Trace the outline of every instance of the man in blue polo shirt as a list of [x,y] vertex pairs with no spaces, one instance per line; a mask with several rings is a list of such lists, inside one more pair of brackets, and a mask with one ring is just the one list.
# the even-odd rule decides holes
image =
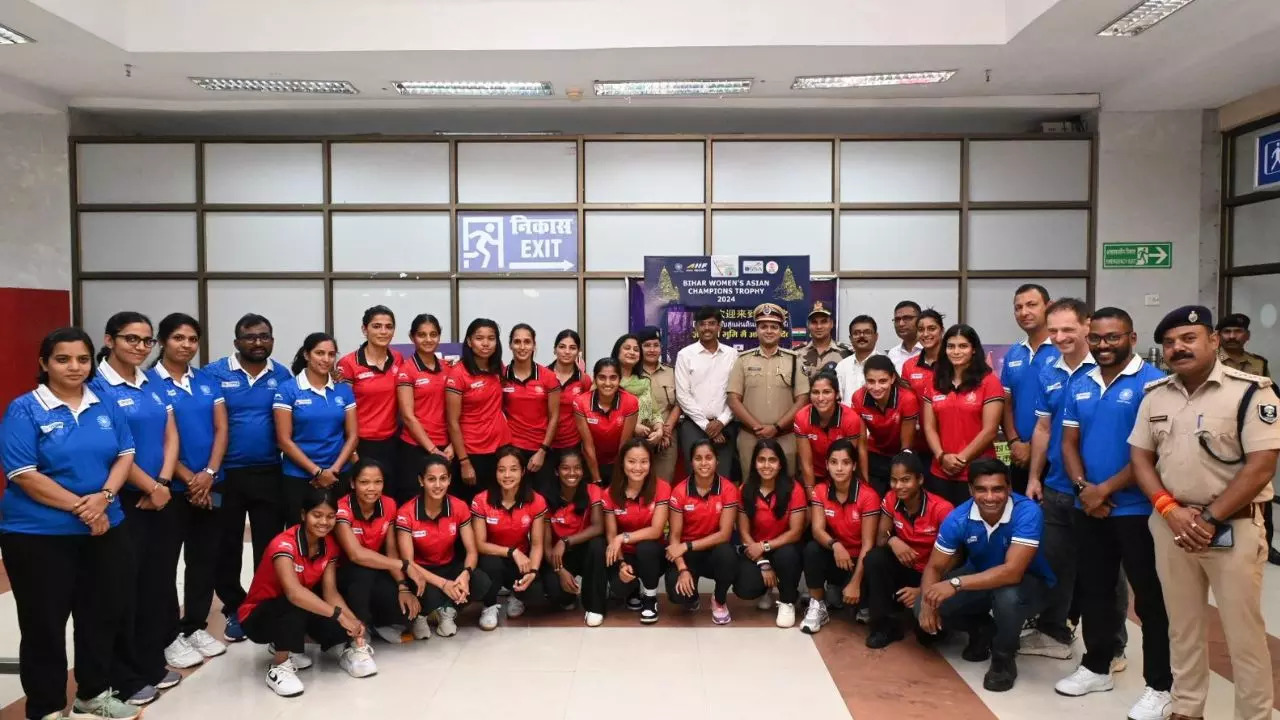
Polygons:
[[1007,400],[1004,405],[1003,432],[1009,444],[1012,462],[1011,475],[1014,492],[1026,494],[1031,453],[1030,441],[1036,424],[1035,405],[1038,389],[1039,371],[1056,360],[1059,354],[1050,341],[1048,336],[1046,310],[1051,300],[1046,289],[1038,284],[1025,284],[1016,289],[1013,303],[1014,319],[1027,337],[1011,347],[1005,356],[1001,372],[1001,381]]
[[[1033,500],[1011,492],[1008,468],[997,459],[980,459],[969,464],[969,482],[972,498],[953,510],[941,524],[928,564],[924,569],[916,611],[922,631],[933,634],[944,628],[967,632],[969,637],[961,657],[970,662],[992,661],[982,683],[988,691],[999,692],[1011,690],[1017,677],[1016,656],[1021,631],[1026,620],[1044,609],[1056,579],[1040,548],[1043,519],[1040,508]],[[962,549],[966,564],[957,568]]]
[[1171,702],[1169,626],[1148,521],[1153,506],[1135,482],[1126,441],[1133,428],[1146,384],[1166,377],[1132,352],[1136,340],[1130,316],[1122,309],[1107,307],[1094,312],[1087,340],[1098,366],[1071,381],[1066,394],[1062,451],[1065,472],[1078,496],[1076,506],[1077,550],[1081,559],[1077,580],[1086,652],[1081,667],[1054,687],[1059,694],[1076,696],[1113,689],[1110,664],[1116,653],[1117,625],[1124,624],[1124,615],[1116,612],[1115,595],[1122,565],[1133,591],[1135,611],[1142,625],[1143,671],[1147,688],[1127,716],[1133,720],[1162,720]]
[[283,528],[280,454],[276,443],[272,404],[279,385],[293,380],[289,369],[270,357],[274,348],[272,324],[264,317],[249,313],[236,322],[234,346],[238,351],[207,366],[204,371],[217,383],[224,398],[228,417],[228,448],[224,459],[220,541],[215,579],[216,591],[223,604],[228,623],[223,637],[231,643],[246,639],[235,613],[246,594],[240,582],[245,518],[249,520],[255,568],[270,542]]

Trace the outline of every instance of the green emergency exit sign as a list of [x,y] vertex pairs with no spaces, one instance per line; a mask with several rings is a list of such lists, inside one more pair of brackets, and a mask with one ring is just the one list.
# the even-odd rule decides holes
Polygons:
[[1103,269],[1170,269],[1172,265],[1172,243],[1103,243]]

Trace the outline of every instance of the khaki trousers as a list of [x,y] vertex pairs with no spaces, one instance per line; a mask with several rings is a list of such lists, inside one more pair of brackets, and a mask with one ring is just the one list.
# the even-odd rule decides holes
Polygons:
[[1234,546],[1229,549],[1210,549],[1193,555],[1177,547],[1166,523],[1157,513],[1148,520],[1154,542],[1156,562],[1169,619],[1170,653],[1172,676],[1172,712],[1196,718],[1203,717],[1210,678],[1208,655],[1208,590],[1213,591],[1224,632],[1234,676],[1236,720],[1271,720],[1273,705],[1273,676],[1261,603],[1263,571],[1267,556],[1262,520],[1255,509],[1255,518],[1233,520]]
[[[740,428],[737,439],[737,446],[743,483],[751,472],[751,460],[757,440],[756,436],[749,432],[744,428]],[[794,434],[789,432],[775,437],[782,448],[786,459],[788,473],[793,477],[797,477],[796,443]]]
[[673,442],[665,449],[657,451],[653,456],[653,462],[655,466],[656,477],[665,480],[673,486],[677,480],[673,477],[679,450],[678,442],[673,438]]

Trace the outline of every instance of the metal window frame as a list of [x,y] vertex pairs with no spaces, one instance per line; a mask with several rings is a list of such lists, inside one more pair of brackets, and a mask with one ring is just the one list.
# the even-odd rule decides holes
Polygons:
[[1218,306],[1222,316],[1232,312],[1232,299],[1235,278],[1275,274],[1280,274],[1280,262],[1235,266],[1234,261],[1234,212],[1237,208],[1266,201],[1280,199],[1280,188],[1236,194],[1235,172],[1236,166],[1234,150],[1236,141],[1241,137],[1255,131],[1280,123],[1280,112],[1234,128],[1221,134],[1221,187],[1219,248],[1220,252],[1218,295]]

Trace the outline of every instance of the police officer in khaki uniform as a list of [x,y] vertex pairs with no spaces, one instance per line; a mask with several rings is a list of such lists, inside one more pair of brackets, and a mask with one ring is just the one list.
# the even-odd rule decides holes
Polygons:
[[810,380],[825,368],[834,369],[835,365],[853,352],[843,345],[834,341],[832,334],[834,326],[831,311],[822,300],[814,302],[808,317],[807,327],[810,341],[797,351],[802,362],[801,368],[804,375]]
[[1148,384],[1129,443],[1135,479],[1156,508],[1149,521],[1170,627],[1173,720],[1202,719],[1210,680],[1207,652],[1208,590],[1214,591],[1233,669],[1236,720],[1269,720],[1273,710],[1273,676],[1261,603],[1262,582],[1265,559],[1262,508],[1273,496],[1271,482],[1280,448],[1279,400],[1269,379],[1228,368],[1218,360],[1219,341],[1208,308],[1188,305],[1165,316],[1154,334],[1174,375]]
[[744,479],[751,471],[750,463],[757,438],[772,437],[778,440],[786,456],[788,473],[795,473],[795,441],[792,430],[795,413],[808,402],[809,380],[802,370],[800,359],[795,351],[784,349],[779,345],[785,320],[785,311],[774,303],[764,303],[754,309],[759,347],[740,354],[731,372],[727,390],[728,405],[740,424],[737,444],[741,471]]
[[655,449],[653,460],[655,464],[657,476],[672,483],[679,448],[675,438],[675,429],[680,418],[681,411],[676,399],[674,370],[661,362],[662,345],[659,328],[647,325],[636,333],[641,345],[643,373],[649,378],[651,400],[663,417],[663,437]]

